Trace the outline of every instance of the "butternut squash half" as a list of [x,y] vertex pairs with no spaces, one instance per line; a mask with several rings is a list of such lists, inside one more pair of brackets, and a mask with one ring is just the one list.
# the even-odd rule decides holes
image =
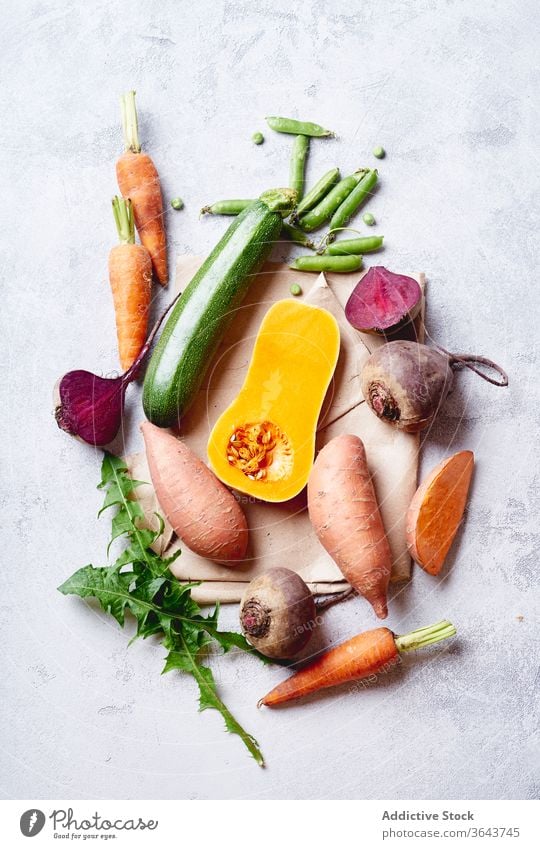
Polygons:
[[321,408],[338,359],[340,339],[338,323],[329,312],[318,307],[286,299],[276,303],[267,312],[260,327],[244,384],[237,397],[219,418],[209,436],[208,455],[211,468],[219,479],[229,487],[266,502],[283,502],[296,496],[306,485],[314,458],[316,427]]

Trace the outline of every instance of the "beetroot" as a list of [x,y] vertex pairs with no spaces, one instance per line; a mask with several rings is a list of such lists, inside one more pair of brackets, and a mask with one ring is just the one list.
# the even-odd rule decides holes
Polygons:
[[412,321],[419,313],[422,302],[422,291],[417,281],[410,277],[394,273],[382,266],[375,266],[370,268],[363,278],[359,281],[348,300],[345,310],[346,318],[355,329],[365,332],[389,336],[394,334]]
[[286,568],[274,567],[253,579],[244,592],[240,607],[240,621],[243,632],[250,644],[265,656],[278,659],[291,659],[305,647],[310,639],[317,620],[317,610],[314,597],[300,575]]
[[[419,343],[399,340],[387,343],[374,352],[365,363],[361,376],[362,393],[368,405],[379,418],[400,429],[410,432],[417,432],[430,425],[452,387],[454,370],[466,366],[492,385],[505,386],[509,383],[506,373],[492,361],[480,356],[463,354],[452,354],[440,348],[432,348]],[[501,378],[499,382],[477,368],[476,363],[495,370]]]
[[69,372],[62,377],[55,387],[55,416],[58,426],[66,432],[77,437],[94,446],[108,445],[116,436],[120,428],[123,414],[126,389],[129,384],[137,378],[143,361],[149,350],[158,330],[169,311],[179,298],[179,293],[157,321],[134,363],[125,373],[113,378],[104,378],[84,370],[76,370]]

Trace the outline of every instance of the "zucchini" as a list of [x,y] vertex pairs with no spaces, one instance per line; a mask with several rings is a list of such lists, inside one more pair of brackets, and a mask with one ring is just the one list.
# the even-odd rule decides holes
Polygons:
[[296,193],[289,189],[275,189],[264,193],[240,213],[190,282],[170,314],[151,357],[144,381],[143,394],[143,408],[148,419],[157,426],[166,427],[177,424],[192,402],[228,325],[246,293],[253,275],[260,269],[280,234],[282,226],[282,217],[290,213],[296,200]]

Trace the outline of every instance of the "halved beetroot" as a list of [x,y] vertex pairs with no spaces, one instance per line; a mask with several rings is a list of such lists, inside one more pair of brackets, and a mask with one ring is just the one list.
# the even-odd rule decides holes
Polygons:
[[410,277],[394,273],[382,266],[375,266],[370,268],[354,289],[346,305],[345,312],[347,319],[354,328],[364,332],[380,334],[390,336],[414,320],[420,311],[422,300],[422,291],[417,281]]

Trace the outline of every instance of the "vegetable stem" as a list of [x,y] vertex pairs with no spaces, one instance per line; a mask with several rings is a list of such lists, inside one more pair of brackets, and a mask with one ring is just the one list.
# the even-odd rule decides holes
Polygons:
[[115,196],[112,200],[113,213],[119,238],[121,244],[135,244],[135,229],[132,205],[131,200]]
[[395,643],[399,652],[413,651],[439,642],[456,635],[456,630],[452,623],[447,620],[442,620],[441,622],[415,630],[405,635],[395,637]]
[[122,123],[124,136],[125,150],[134,153],[141,153],[141,147],[138,134],[138,121],[135,100],[136,91],[132,90],[121,96],[121,103]]

